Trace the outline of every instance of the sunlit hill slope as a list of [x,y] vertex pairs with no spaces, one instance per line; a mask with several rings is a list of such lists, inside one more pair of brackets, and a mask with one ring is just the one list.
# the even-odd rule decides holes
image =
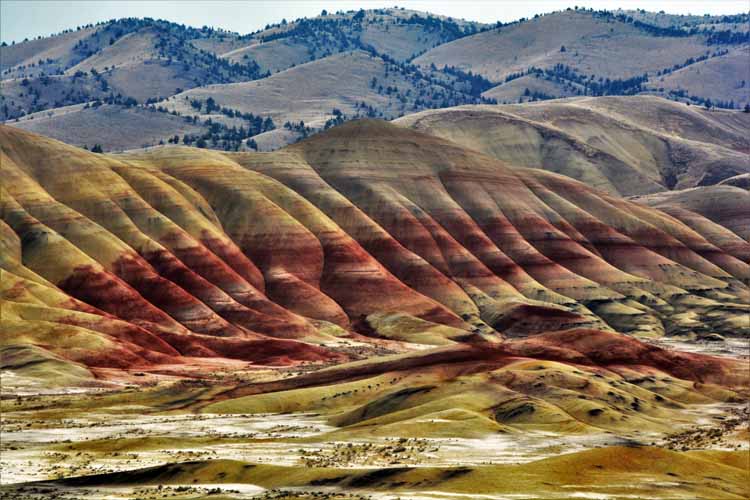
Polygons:
[[516,168],[451,142],[383,122],[355,121],[274,153],[225,154],[183,147],[162,148],[137,155],[98,155],[14,128],[2,127],[3,344],[33,345],[90,367],[141,367],[213,358],[232,358],[264,364],[351,359],[357,355],[340,347],[343,338],[389,338],[425,344],[482,343],[541,332],[585,327],[650,336],[669,334],[740,335],[747,330],[750,245],[734,233],[700,216],[690,226],[661,211],[612,197],[554,173]]

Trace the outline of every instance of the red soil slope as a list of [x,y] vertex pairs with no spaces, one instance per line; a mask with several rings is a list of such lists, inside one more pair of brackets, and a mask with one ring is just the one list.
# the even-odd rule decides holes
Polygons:
[[[14,128],[0,127],[3,179],[0,229],[4,344],[33,344],[93,367],[145,367],[184,360],[186,356],[234,358],[264,365],[348,359],[336,346],[349,331],[381,336],[366,319],[374,313],[396,314],[455,332],[465,331],[462,341],[481,342],[576,328],[575,332],[615,332],[656,335],[667,333],[747,334],[750,245],[736,238],[729,242],[716,224],[695,214],[685,223],[667,213],[609,196],[560,175],[514,167],[441,139],[374,120],[349,123],[277,152],[264,154],[225,154],[189,148],[164,148],[132,155],[98,155]],[[545,335],[518,346],[543,346]]]

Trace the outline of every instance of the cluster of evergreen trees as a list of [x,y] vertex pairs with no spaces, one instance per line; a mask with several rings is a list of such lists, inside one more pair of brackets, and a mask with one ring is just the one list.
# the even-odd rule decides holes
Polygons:
[[728,49],[721,49],[716,51],[712,54],[709,52],[701,56],[695,57],[696,58],[691,57],[685,60],[685,62],[681,64],[676,64],[672,67],[657,71],[656,74],[658,76],[669,74],[673,72],[693,64],[707,60],[713,57],[717,57],[725,55],[728,53]]
[[256,131],[242,126],[238,127],[234,126],[230,127],[222,123],[209,118],[202,123],[208,128],[203,134],[185,134],[182,139],[183,144],[188,145],[193,145],[200,148],[206,148],[219,149],[227,151],[239,151],[244,143],[249,147],[253,149],[257,149],[257,145],[254,140],[250,140],[253,136],[257,135]]
[[750,31],[739,32],[728,30],[722,30],[720,31],[712,31],[705,33],[707,37],[707,43],[712,44],[739,45],[750,42]]
[[[495,86],[496,84],[478,74],[473,74],[471,71],[465,72],[455,67],[445,65],[442,69],[442,71],[455,77],[459,83],[466,83],[468,87],[467,89],[469,94],[475,97],[480,97],[483,92]],[[434,64],[431,66],[436,70]]]
[[92,69],[92,73],[77,72],[71,76],[52,76],[44,74],[36,78],[24,78],[20,80],[20,88],[9,85],[5,87],[0,95],[0,120],[14,120],[29,114],[54,108],[87,102],[97,98],[102,99],[111,91],[110,86],[100,73]]
[[[716,30],[712,27],[710,28],[695,26],[690,27],[674,25],[672,26],[658,26],[635,19],[631,16],[606,10],[601,10],[597,11],[592,11],[592,15],[597,18],[610,19],[630,24],[639,29],[653,36],[670,37],[687,37],[699,35],[704,36],[708,44],[715,45],[719,44],[728,45],[737,45],[750,42],[750,31]],[[738,16],[732,16],[736,19],[733,21],[727,16],[728,22],[742,22],[747,23],[746,16],[740,15]]]
[[387,80],[391,73],[398,75],[409,83],[416,90],[408,89],[402,92],[399,88],[392,85],[383,86],[376,78],[369,85],[380,94],[394,96],[402,103],[402,113],[410,110],[414,110],[454,106],[464,104],[492,104],[497,102],[493,99],[488,99],[481,96],[482,88],[490,88],[493,84],[479,75],[464,72],[455,68],[451,68],[447,71],[440,71],[433,67],[427,72],[414,64],[398,61],[387,55],[379,53],[372,46],[365,46],[364,50],[385,62],[385,79]]
[[97,108],[104,104],[113,105],[119,105],[128,108],[136,107],[138,104],[134,98],[120,94],[111,93],[103,98],[98,98],[84,106],[84,110],[90,107]]
[[[244,120],[247,124],[247,129],[255,135],[275,129],[276,127],[271,117],[264,118],[258,115],[229,108],[218,105],[213,97],[209,97],[204,101],[193,99],[189,101],[192,108],[198,112],[208,114],[219,113],[229,118],[235,118]],[[186,101],[189,98],[185,96]]]
[[304,121],[300,120],[299,122],[292,122],[288,121],[284,123],[283,127],[288,130],[296,132],[299,134],[300,138],[307,138],[314,130],[310,127],[305,125]]
[[[264,117],[217,105],[216,100],[210,97],[204,101],[196,99],[190,100],[190,104],[193,109],[204,114],[220,114],[232,119],[242,119],[245,123],[239,126],[227,124],[209,117],[203,120],[195,115],[188,115],[183,117],[186,123],[204,127],[205,131],[199,134],[186,134],[180,138],[179,134],[168,139],[169,144],[182,144],[205,148],[218,149],[228,151],[237,151],[241,149],[243,144],[252,149],[257,149],[257,143],[252,137],[277,128],[270,117]],[[181,116],[179,112],[151,104],[144,107],[149,110]]]
[[579,73],[574,69],[562,63],[558,63],[551,68],[543,69],[532,67],[527,73],[553,81],[560,82],[573,82],[581,86],[583,95],[603,96],[610,95],[632,95],[643,91],[643,84],[649,80],[646,74],[625,79],[613,79],[602,77],[597,78],[593,75],[587,76]]
[[553,96],[537,90],[532,91],[528,88],[525,88],[523,95],[523,97],[519,99],[519,102],[532,101],[530,102],[537,101],[548,100],[556,98],[560,96]]
[[740,107],[732,100],[711,100],[713,99],[690,95],[686,90],[682,89],[670,90],[668,93],[669,97],[673,99],[685,99],[694,104],[703,106],[707,109],[717,108],[728,109],[737,109]]
[[430,15],[425,16],[414,14],[407,18],[398,18],[398,22],[402,24],[417,25],[423,27],[426,31],[439,34],[441,42],[450,41],[477,33],[478,30],[476,25],[472,23],[468,23],[463,27],[450,18],[440,18]]
[[635,19],[631,16],[606,10],[592,11],[593,17],[609,20],[616,20],[625,23],[631,24],[635,27],[653,36],[670,37],[684,37],[691,36],[691,32],[676,26],[671,26],[663,27],[651,24]]
[[327,120],[324,125],[324,130],[328,130],[328,129],[342,124],[347,120],[347,116],[340,110],[335,107],[332,111],[333,117]]
[[[649,80],[649,75],[645,74],[624,79],[613,79],[591,75],[584,75],[567,65],[559,63],[552,67],[544,69],[532,66],[525,71],[513,73],[507,76],[504,81],[506,83],[528,75],[560,84],[568,84],[571,91],[578,95],[604,96],[613,95],[633,95],[643,92],[646,84]],[[713,100],[702,97],[689,95],[686,90],[669,90],[668,97],[675,99],[684,98],[695,104],[704,105],[709,108],[715,107],[729,109],[737,109],[737,104],[732,100]],[[724,49],[695,58],[689,58],[682,64],[677,64],[672,67],[657,71],[656,76],[665,75],[695,63],[706,60],[711,57],[718,57],[726,54],[728,50]],[[553,99],[559,97],[538,91],[532,91],[527,88],[519,101]],[[661,93],[665,89],[659,89]]]

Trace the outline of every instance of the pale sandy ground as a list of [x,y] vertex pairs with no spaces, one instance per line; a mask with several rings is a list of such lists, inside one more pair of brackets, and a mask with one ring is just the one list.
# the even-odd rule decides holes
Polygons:
[[718,342],[682,339],[677,337],[665,337],[656,339],[641,339],[644,341],[666,349],[688,352],[699,353],[741,359],[746,359],[750,360],[750,339],[734,338],[725,338],[724,341]]
[[[23,482],[137,469],[169,463],[211,459],[233,459],[247,462],[293,466],[326,464],[344,468],[422,466],[438,467],[520,463],[593,448],[631,443],[688,446],[692,449],[750,449],[750,443],[738,432],[720,441],[692,440],[692,436],[707,434],[732,418],[747,417],[747,410],[741,403],[687,406],[681,421],[692,423],[675,426],[674,433],[688,436],[687,440],[657,434],[619,435],[609,432],[580,435],[568,435],[540,432],[489,435],[480,439],[450,438],[429,438],[411,439],[406,442],[407,451],[394,458],[393,449],[402,444],[397,438],[374,437],[343,442],[330,439],[335,427],[328,425],[324,416],[313,414],[199,414],[139,415],[135,407],[121,407],[129,413],[113,418],[113,413],[92,414],[74,418],[34,420],[34,412],[5,412],[0,421],[0,484],[5,485]],[[168,443],[194,438],[216,438],[213,442],[199,443],[183,448],[166,444],[153,449],[102,453],[64,449],[65,445],[92,440],[143,437],[166,438]],[[687,342],[676,338],[651,341],[667,347],[748,359],[750,351],[747,340],[730,339],[725,342]],[[108,499],[155,498],[151,487],[133,488],[100,488],[55,490],[61,499],[86,498]],[[425,491],[419,492],[401,492],[397,495],[374,492],[359,492],[375,500],[461,500],[467,498],[498,500],[532,498],[524,495],[465,495]],[[214,487],[234,498],[251,498],[267,493],[257,485],[189,485],[189,491],[181,491],[175,498],[203,498]],[[21,394],[44,392],[43,387],[23,383],[7,373],[2,373],[5,391],[14,388]],[[571,492],[568,498],[611,499],[608,494]],[[54,394],[102,391],[102,389],[51,389]],[[343,456],[341,450],[351,444],[359,451]],[[747,433],[747,421],[734,428]]]
[[[26,428],[24,424],[5,417],[2,422],[3,453],[0,462],[3,484],[49,479],[58,477],[130,470],[172,462],[203,459],[230,459],[250,462],[283,465],[300,465],[307,459],[319,457],[336,460],[336,447],[350,443],[326,440],[325,434],[335,429],[325,423],[323,417],[306,414],[131,416],[112,422],[112,415],[101,415],[50,422],[47,428]],[[633,441],[633,436],[618,436],[606,432],[582,435],[564,435],[542,432],[525,432],[521,434],[497,434],[478,439],[450,438],[436,438],[412,440],[424,452],[407,454],[396,465],[371,453],[355,454],[351,462],[338,462],[337,467],[352,468],[367,466],[445,466],[520,463],[601,446],[620,445]],[[178,441],[183,438],[198,437],[235,438],[242,442],[213,444],[175,449],[161,449],[120,453],[116,455],[50,451],[55,446],[90,440],[144,437],[166,437]],[[711,427],[737,405],[722,404],[689,407],[685,410],[686,418],[699,426]],[[397,438],[374,438],[349,441],[355,444],[371,443],[386,448],[397,444]],[[662,442],[663,436],[639,434],[638,443]],[[717,449],[731,449],[739,445],[750,449],[747,443],[738,442],[713,447]],[[306,439],[302,443],[297,438],[313,438],[319,435],[322,440]]]
[[[259,463],[286,465],[301,464],[306,456],[334,457],[336,445],[343,446],[347,444],[339,441],[296,442],[292,439],[319,436],[336,429],[325,424],[321,417],[293,414],[289,415],[196,415],[127,417],[113,423],[111,415],[92,415],[88,418],[67,419],[51,423],[50,427],[28,429],[5,418],[2,422],[3,451],[0,466],[3,470],[2,484],[51,479],[61,475],[68,476],[71,468],[76,467],[76,475],[127,470],[187,459],[230,459]],[[498,434],[479,439],[447,438],[417,440],[426,450],[422,453],[403,457],[402,461],[411,466],[444,466],[510,463],[522,463],[566,452],[580,451],[595,446],[622,444],[622,439],[605,433],[579,436],[563,436],[542,432],[527,432],[523,434]],[[98,439],[134,438],[147,436],[166,436],[176,441],[188,437],[247,438],[243,443],[214,444],[187,448],[125,452],[117,456],[48,452],[54,445]],[[393,466],[384,457],[380,459],[371,453],[361,453],[351,462],[338,465],[347,468],[370,466]],[[397,438],[374,438],[367,440],[351,440],[356,444],[371,443],[381,446],[396,445]],[[28,463],[36,463],[38,467],[28,467]],[[262,441],[269,438],[275,441]]]

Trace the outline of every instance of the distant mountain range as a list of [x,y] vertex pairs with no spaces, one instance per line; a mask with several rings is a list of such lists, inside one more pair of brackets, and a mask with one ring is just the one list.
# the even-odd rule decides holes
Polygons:
[[741,108],[750,103],[749,14],[729,16],[678,16],[637,11],[599,11],[571,9],[506,24],[486,25],[397,8],[342,12],[273,25],[246,36],[208,27],[197,29],[160,20],[128,18],[80,27],[52,36],[0,47],[1,86],[0,119],[9,124],[63,140],[71,144],[110,151],[126,150],[176,142],[223,150],[272,150],[355,117],[395,118],[424,110],[470,104],[514,103],[577,96],[652,94],[704,107]]

